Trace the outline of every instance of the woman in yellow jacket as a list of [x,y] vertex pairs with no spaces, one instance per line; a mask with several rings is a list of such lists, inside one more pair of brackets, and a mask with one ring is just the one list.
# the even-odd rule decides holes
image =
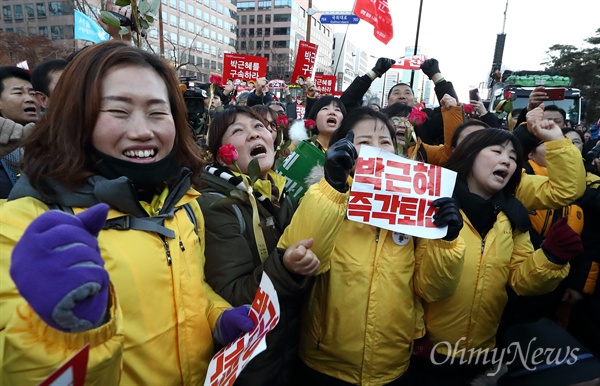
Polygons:
[[[528,233],[530,226],[527,209],[513,196],[521,176],[517,169],[523,158],[518,141],[510,132],[498,129],[484,129],[469,135],[459,144],[445,166],[458,172],[455,197],[459,202],[465,225],[460,233],[466,244],[464,267],[458,288],[454,295],[443,300],[433,301],[425,299],[425,325],[434,349],[429,356],[429,361],[415,359],[416,378],[420,383],[430,385],[467,385],[490,365],[492,354],[488,352],[495,348],[495,335],[507,298],[505,286],[509,286],[521,295],[533,295],[552,291],[569,272],[567,261],[581,251],[581,238],[564,222],[560,222],[550,231],[552,235],[540,250],[534,251]],[[539,121],[539,125],[549,125],[548,121]]]
[[89,47],[69,64],[57,85],[45,116],[34,128],[25,146],[24,172],[2,209],[0,225],[0,344],[2,385],[37,385],[85,345],[89,345],[86,385],[198,385],[204,382],[208,364],[214,352],[213,337],[224,344],[253,326],[245,308],[225,310],[230,306],[204,283],[204,221],[196,198],[200,195],[190,186],[201,170],[202,162],[187,125],[185,106],[175,73],[162,59],[122,42],[110,41]]
[[[439,209],[436,219],[436,226],[449,225],[448,236],[439,240],[415,239],[410,236],[345,219],[348,197],[347,177],[353,166],[357,148],[364,144],[377,147],[392,153],[395,148],[394,131],[385,116],[365,106],[350,113],[332,139],[332,146],[326,151],[325,178],[309,188],[280,242],[280,247],[287,247],[306,237],[313,237],[315,241],[312,249],[321,262],[313,289],[307,302],[301,330],[300,355],[305,365],[302,377],[304,384],[326,385],[403,385],[408,383],[407,371],[412,350],[413,337],[417,327],[416,308],[420,306],[417,296],[432,301],[449,296],[453,293],[462,268],[463,240],[457,236],[462,224],[456,207],[452,198],[443,198],[433,202]],[[354,139],[344,138],[350,132]]]

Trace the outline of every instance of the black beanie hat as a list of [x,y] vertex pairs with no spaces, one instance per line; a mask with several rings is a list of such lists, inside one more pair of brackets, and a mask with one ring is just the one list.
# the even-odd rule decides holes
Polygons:
[[[572,335],[552,321],[546,318],[542,318],[536,322],[516,325],[510,328],[507,332],[504,339],[504,347],[512,346],[510,359],[515,359],[508,363],[508,372],[499,379],[497,386],[548,386],[565,386],[595,379],[600,377],[600,361],[579,343]],[[522,357],[518,352],[512,357],[517,345],[521,348]]]
[[527,124],[523,123],[516,128],[513,133],[517,138],[520,142],[522,146],[524,158],[526,161],[528,158],[528,154],[538,146],[542,141],[533,134],[529,132],[528,127],[527,129]]

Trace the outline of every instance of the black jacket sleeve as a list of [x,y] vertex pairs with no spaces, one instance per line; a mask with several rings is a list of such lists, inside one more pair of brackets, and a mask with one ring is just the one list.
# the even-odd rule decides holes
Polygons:
[[347,111],[352,111],[350,110],[361,106],[363,97],[370,87],[373,81],[368,75],[364,75],[355,78],[354,80],[348,87],[341,96],[341,100],[345,107]]
[[495,114],[491,112],[489,112],[479,117],[479,119],[483,122],[487,124],[492,128],[500,128],[500,123],[497,118]]
[[435,85],[434,89],[439,103],[445,94],[447,94],[459,101],[459,99],[455,90],[452,83],[448,81],[444,80],[443,80],[435,84]]
[[255,91],[253,91],[248,94],[248,99],[247,104],[250,108],[251,107],[255,105],[266,105],[270,102],[274,100],[272,95],[269,91],[265,94],[261,95],[256,95]]

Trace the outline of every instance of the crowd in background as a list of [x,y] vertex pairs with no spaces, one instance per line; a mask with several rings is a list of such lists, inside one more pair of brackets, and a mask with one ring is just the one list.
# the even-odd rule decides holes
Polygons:
[[[46,61],[30,71],[10,66],[0,67],[0,349],[3,384],[37,384],[85,344],[91,345],[86,380],[91,384],[202,384],[213,353],[255,327],[248,310],[264,272],[272,279],[281,307],[281,320],[267,338],[267,348],[244,368],[235,385],[467,385],[477,382],[505,385],[600,383],[600,153],[598,125],[567,121],[565,112],[549,101],[542,86],[532,91],[527,108],[512,114],[514,121],[503,123],[479,97],[463,104],[433,58],[425,61],[420,68],[434,84],[440,107],[420,110],[410,85],[399,83],[390,89],[385,107],[363,100],[372,82],[391,68],[395,61],[381,57],[369,72],[358,77],[340,97],[318,94],[311,82],[303,87],[304,119],[297,118],[297,102],[286,87],[281,98],[274,98],[264,77],[257,80],[255,89],[236,97],[233,84],[201,85],[198,110],[191,112],[174,70],[163,60],[123,42],[111,41],[90,46],[66,59]],[[433,201],[435,227],[448,227],[443,239],[419,238],[348,220],[346,213],[355,164],[362,144],[456,171],[457,180],[453,195]],[[324,165],[311,172],[310,188],[299,202],[292,198],[275,166],[304,140],[324,154]],[[571,350],[570,356],[535,366],[535,358],[487,363],[482,353],[507,350],[514,344],[541,350]]]

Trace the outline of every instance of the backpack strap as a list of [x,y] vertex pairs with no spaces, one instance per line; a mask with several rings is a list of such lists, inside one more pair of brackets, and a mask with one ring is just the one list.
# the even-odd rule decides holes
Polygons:
[[194,231],[197,236],[198,234],[198,225],[196,217],[192,207],[191,207],[190,203],[186,203],[183,207],[187,214],[190,221],[194,226]]
[[[127,215],[111,219],[107,219],[103,227],[103,230],[113,229],[118,230],[126,230],[131,229],[152,232],[171,239],[175,239],[175,232],[163,226],[165,218],[173,218],[175,212],[182,208],[180,207],[172,210],[168,213],[154,217],[144,217],[138,218]],[[195,233],[198,234],[198,228],[196,218],[190,205],[186,203],[183,207],[185,210],[188,217],[194,226]],[[51,210],[58,210],[70,214],[74,214],[72,207],[54,203],[48,205]]]

